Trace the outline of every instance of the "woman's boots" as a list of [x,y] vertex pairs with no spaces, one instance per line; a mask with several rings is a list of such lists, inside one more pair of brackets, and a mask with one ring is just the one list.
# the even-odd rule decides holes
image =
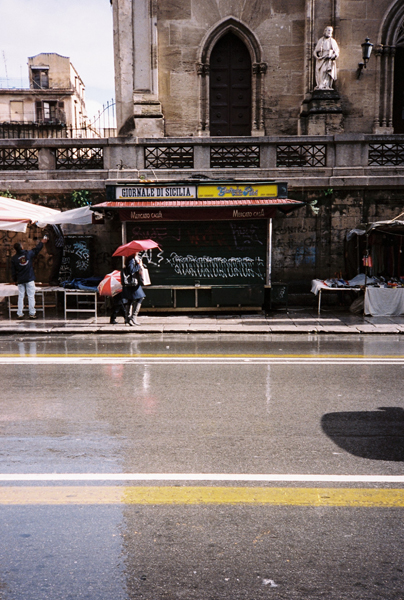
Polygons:
[[135,325],[140,326],[140,324],[137,319],[137,316],[140,310],[141,306],[141,302],[137,302],[135,309],[132,315],[130,315],[132,304],[130,303],[125,304],[125,313],[124,311],[125,324],[132,326]]
[[137,316],[140,310],[141,306],[141,302],[138,302],[136,305],[135,310],[131,318],[132,324],[139,326],[140,326],[140,324],[137,318]]
[[132,326],[133,324],[131,320],[132,318],[130,315],[131,304],[129,301],[128,303],[124,305],[124,316],[125,324]]

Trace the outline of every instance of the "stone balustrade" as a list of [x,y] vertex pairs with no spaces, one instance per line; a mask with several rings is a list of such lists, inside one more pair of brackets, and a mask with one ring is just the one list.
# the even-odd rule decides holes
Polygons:
[[58,190],[63,191],[85,188],[102,191],[106,182],[140,179],[177,179],[200,175],[216,178],[264,178],[288,181],[290,189],[299,189],[325,187],[339,188],[373,186],[380,187],[396,187],[404,185],[404,135],[341,134],[333,136],[298,136],[246,138],[172,138],[46,139],[0,139],[0,188],[18,191]]

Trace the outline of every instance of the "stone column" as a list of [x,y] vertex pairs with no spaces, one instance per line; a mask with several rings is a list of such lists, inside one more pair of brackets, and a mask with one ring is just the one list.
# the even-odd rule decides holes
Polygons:
[[113,7],[114,39],[115,78],[117,113],[117,127],[119,134],[140,137],[164,137],[164,121],[158,95],[157,52],[157,31],[156,0],[112,0]]
[[384,47],[383,66],[384,77],[383,94],[382,117],[382,127],[387,128],[387,116],[388,94],[389,90],[388,89],[388,65],[389,61],[390,47],[386,46]]
[[265,136],[264,113],[264,97],[265,93],[264,84],[264,79],[267,68],[267,63],[253,63],[252,68],[252,136]]
[[393,126],[393,108],[394,86],[394,68],[396,49],[395,47],[391,47],[390,67],[389,69],[390,87],[389,105],[388,109],[389,113],[388,122],[388,126],[393,134],[394,131]]
[[113,10],[113,30],[114,52],[115,80],[116,111],[118,132],[125,129],[130,131],[133,126],[133,91],[134,87],[133,78],[133,45],[132,0],[113,0],[112,4]]
[[259,105],[259,135],[265,136],[265,126],[264,109],[265,87],[265,76],[268,67],[267,63],[262,62],[259,67],[260,77],[260,89],[259,94],[260,92]]
[[207,103],[206,99],[208,94],[207,89],[207,81],[209,81],[209,65],[206,63],[197,63],[197,70],[199,85],[199,115],[198,136],[202,137],[209,135],[209,126],[207,114]]
[[375,105],[374,112],[373,133],[378,133],[379,129],[381,125],[380,120],[380,111],[381,77],[381,57],[383,53],[383,48],[380,44],[375,48],[376,70],[376,75],[375,79],[376,83],[375,88]]
[[259,115],[257,118],[257,94],[259,71],[259,63],[253,63],[252,68],[252,131],[251,135],[254,136],[256,135],[258,128],[258,121]]
[[394,81],[394,59],[395,49],[389,46],[383,46],[380,61],[380,81],[379,85],[380,101],[380,109],[379,126],[373,127],[373,132],[377,134],[391,134],[394,130],[392,126],[392,102]]

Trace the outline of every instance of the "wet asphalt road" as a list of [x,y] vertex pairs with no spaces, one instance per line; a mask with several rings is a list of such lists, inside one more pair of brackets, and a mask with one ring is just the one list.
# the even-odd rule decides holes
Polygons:
[[[0,343],[1,467],[0,500],[0,600],[87,599],[203,600],[320,599],[404,599],[403,520],[403,483],[387,479],[403,475],[404,447],[404,403],[403,399],[404,339],[394,336],[126,336],[85,336],[1,338]],[[287,500],[280,502],[236,501],[246,490],[253,495],[281,490]],[[330,475],[362,476],[362,481],[329,481]],[[275,474],[279,479],[247,481],[244,475]],[[378,491],[382,500],[367,499],[367,505],[356,500]],[[132,480],[112,479],[121,473],[137,475]],[[191,494],[187,502],[177,496],[184,489]],[[398,500],[390,501],[388,493],[398,489]],[[160,474],[162,479],[141,480],[149,474]],[[335,490],[343,495],[339,503],[331,499]],[[216,493],[216,501],[206,500],[212,487]],[[144,493],[141,501],[131,493]]]

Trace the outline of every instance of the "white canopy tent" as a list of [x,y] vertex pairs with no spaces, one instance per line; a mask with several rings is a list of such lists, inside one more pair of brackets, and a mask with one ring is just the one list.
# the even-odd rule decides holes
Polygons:
[[82,225],[91,224],[93,213],[88,206],[83,207],[62,212],[61,211],[13,199],[0,196],[0,230],[6,230],[26,233],[27,224],[35,223],[40,227],[44,227],[49,224],[71,224]]
[[10,198],[0,196],[0,229],[12,231],[25,232],[28,224],[37,222],[40,219],[45,220],[59,214],[60,211],[44,207]]
[[84,225],[91,224],[94,213],[95,212],[91,211],[89,206],[87,206],[78,208],[62,212],[60,212],[52,217],[48,217],[46,220],[38,220],[37,225],[42,228],[48,224],[57,224],[61,225],[65,224]]

